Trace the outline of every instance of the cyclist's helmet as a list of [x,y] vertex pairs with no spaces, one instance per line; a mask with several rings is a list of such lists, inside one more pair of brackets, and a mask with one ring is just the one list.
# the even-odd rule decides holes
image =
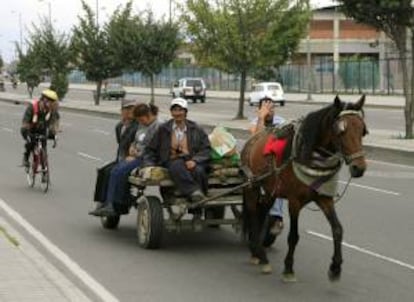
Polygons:
[[43,90],[41,96],[46,98],[51,101],[54,102],[58,101],[58,97],[56,92],[50,89],[45,89],[47,90]]

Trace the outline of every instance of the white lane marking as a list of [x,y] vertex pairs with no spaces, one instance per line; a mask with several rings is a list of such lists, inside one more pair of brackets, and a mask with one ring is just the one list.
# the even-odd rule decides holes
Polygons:
[[93,129],[92,132],[94,132],[108,136],[112,134],[110,132],[98,129]]
[[[409,264],[399,260],[389,257],[380,254],[358,246],[344,242],[342,242],[342,245],[349,248],[360,252],[369,255],[392,263],[414,271],[414,265]],[[305,231],[311,235],[324,239],[331,241],[332,241],[332,237],[309,230]]]
[[90,159],[97,161],[102,161],[102,159],[97,157],[95,157],[86,153],[81,152],[77,152],[78,155],[85,158]]
[[10,128],[2,127],[1,128],[2,130],[8,132],[12,133],[13,131],[14,133],[14,130]]
[[0,207],[12,218],[24,229],[32,236],[47,250],[68,269],[83,282],[83,284],[93,291],[94,293],[104,301],[112,302],[120,302],[117,298],[91,276],[74,261],[66,254],[61,250],[39,231],[26,220],[16,211],[7,204],[4,200],[0,199]]
[[[402,195],[398,192],[397,192],[386,190],[381,189],[369,186],[361,185],[353,183],[351,183],[348,185],[361,188],[369,190],[378,192],[393,195],[398,196]],[[338,181],[338,183],[345,184],[347,184],[347,181]]]

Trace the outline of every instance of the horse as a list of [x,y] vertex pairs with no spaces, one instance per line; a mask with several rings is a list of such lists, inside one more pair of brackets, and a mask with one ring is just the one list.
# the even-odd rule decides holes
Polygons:
[[[331,226],[334,245],[334,251],[328,274],[330,281],[340,280],[342,260],[342,252],[341,247],[343,235],[343,230],[335,209],[335,197],[339,171],[344,162],[348,165],[351,177],[362,177],[367,167],[361,139],[368,133],[364,118],[363,106],[365,102],[365,95],[362,95],[356,103],[343,103],[337,95],[332,103],[323,108],[308,114],[302,119],[281,128],[268,128],[251,137],[245,144],[241,152],[241,165],[252,185],[243,188],[243,213],[244,219],[243,232],[248,241],[251,254],[251,264],[262,264],[262,273],[271,273],[272,269],[267,258],[263,243],[267,227],[268,212],[276,197],[286,198],[289,203],[290,224],[288,238],[288,251],[284,261],[284,268],[282,279],[287,282],[295,282],[296,278],[293,267],[295,249],[299,240],[298,227],[299,214],[302,208],[312,201],[320,208]],[[264,155],[263,151],[268,142],[278,136],[286,140],[286,147],[282,157],[277,159],[274,153]]]

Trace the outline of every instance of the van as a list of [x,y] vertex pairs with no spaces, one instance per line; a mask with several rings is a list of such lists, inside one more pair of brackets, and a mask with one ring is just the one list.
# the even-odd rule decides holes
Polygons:
[[177,97],[181,97],[188,100],[189,99],[196,103],[199,99],[203,104],[206,99],[206,84],[202,78],[182,78],[175,82],[174,81],[171,91],[173,98]]

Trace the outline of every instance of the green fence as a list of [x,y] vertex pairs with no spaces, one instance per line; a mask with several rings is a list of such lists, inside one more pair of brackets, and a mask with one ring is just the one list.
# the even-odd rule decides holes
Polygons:
[[[286,92],[306,92],[310,89],[311,93],[352,93],[389,94],[402,93],[402,77],[400,64],[397,58],[388,58],[382,61],[367,57],[358,59],[352,58],[346,59],[336,62],[316,58],[309,68],[306,64],[298,65],[292,64],[281,66],[279,70],[280,76],[279,81],[281,81]],[[240,76],[226,73],[214,69],[191,66],[180,68],[165,68],[160,74],[155,77],[155,87],[170,88],[174,81],[183,77],[203,77],[209,90],[240,90]],[[150,80],[140,73],[126,73],[121,76],[110,80],[128,86],[150,87]],[[83,73],[75,70],[70,74],[70,83],[83,83],[87,82]],[[254,80],[248,77],[247,88],[249,89]],[[276,79],[267,79],[272,82]]]

